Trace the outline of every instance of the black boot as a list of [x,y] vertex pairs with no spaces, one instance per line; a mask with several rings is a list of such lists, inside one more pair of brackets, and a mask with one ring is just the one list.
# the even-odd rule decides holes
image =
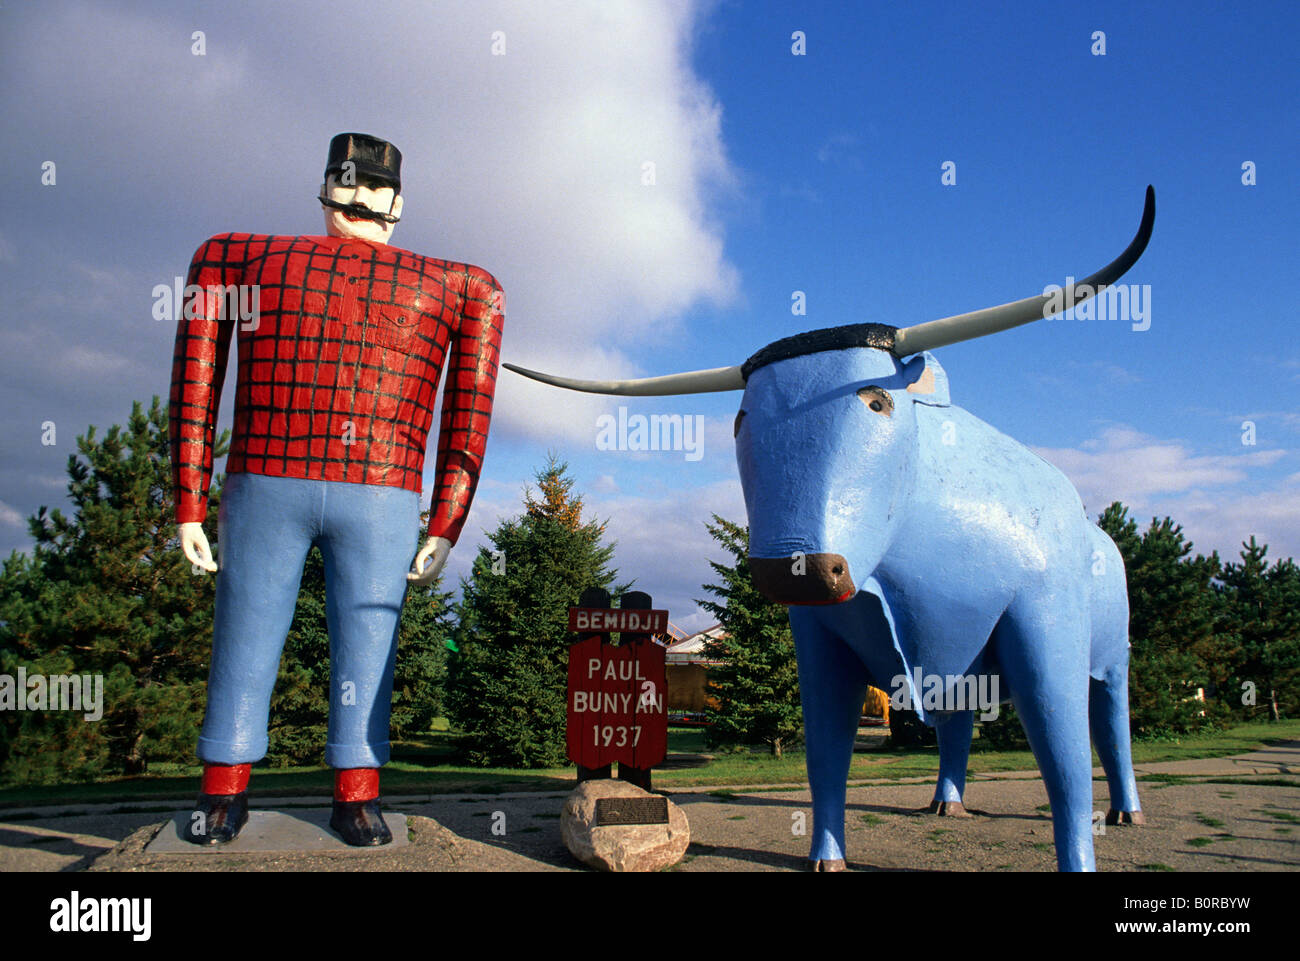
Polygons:
[[211,845],[228,843],[236,838],[247,821],[249,816],[246,791],[231,795],[215,795],[200,793],[194,812],[202,817],[191,817],[183,835],[185,840],[198,845]]
[[375,846],[387,844],[392,841],[392,835],[382,817],[378,797],[363,801],[334,801],[330,827],[338,832],[346,843],[353,846]]

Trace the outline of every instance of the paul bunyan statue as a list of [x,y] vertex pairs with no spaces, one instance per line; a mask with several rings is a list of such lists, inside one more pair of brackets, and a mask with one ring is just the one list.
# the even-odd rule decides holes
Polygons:
[[[379,845],[392,841],[379,809],[379,770],[390,757],[389,721],[399,619],[408,583],[429,584],[438,576],[464,525],[480,475],[492,408],[504,318],[504,292],[492,276],[477,266],[422,256],[388,245],[402,211],[400,153],[391,143],[365,134],[344,133],[332,138],[319,199],[325,214],[326,236],[218,234],[198,248],[188,273],[189,300],[177,325],[169,409],[173,482],[180,541],[186,557],[200,569],[217,573],[215,621],[206,713],[196,752],[204,765],[201,792],[185,837],[198,845],[230,842],[247,822],[250,765],[266,755],[269,704],[307,553],[317,545],[324,559],[331,658],[330,703],[325,762],[336,770],[331,827],[351,846]],[[204,531],[221,388],[235,332],[239,343],[233,433],[219,513],[217,564]],[[427,539],[411,564],[411,533],[418,526],[425,454],[439,378],[447,370]],[[256,292],[257,315],[246,322],[226,306],[233,290]]]

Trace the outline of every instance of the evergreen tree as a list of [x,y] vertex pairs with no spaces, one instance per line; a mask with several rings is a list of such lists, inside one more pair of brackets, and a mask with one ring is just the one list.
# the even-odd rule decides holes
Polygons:
[[710,747],[765,743],[776,757],[801,739],[803,726],[794,644],[785,607],[767,600],[753,585],[748,562],[748,529],[715,515],[705,529],[734,557],[734,564],[709,563],[723,583],[703,586],[719,600],[696,600],[718,618],[727,636],[705,642],[705,655],[722,663],[709,669],[709,691],[718,706],[708,705],[705,716],[711,723],[705,734]]
[[[67,468],[73,516],[41,506],[28,525],[35,542],[30,558],[14,551],[0,575],[0,673],[15,675],[20,664],[31,674],[86,674],[103,676],[103,718],[94,722],[70,711],[0,712],[0,770],[9,782],[49,782],[145,772],[149,761],[192,761],[202,711],[211,639],[214,577],[194,572],[178,546],[172,493],[166,408],[155,395],[148,413],[136,401],[125,431],[116,424],[98,441],[93,425],[77,441],[79,455],[70,455]],[[222,490],[219,477],[211,487],[207,530],[214,530]],[[216,457],[227,452],[227,431],[216,440]]]
[[[307,554],[293,621],[287,639],[271,704],[268,759],[272,764],[320,763],[326,741],[329,706],[330,652],[327,621],[324,560],[315,546]],[[429,586],[409,585],[401,616],[393,692],[390,735],[395,740],[427,732],[442,711],[442,687],[445,680],[449,593],[439,592],[440,580]],[[426,538],[427,511],[413,540],[412,557]]]
[[1237,634],[1241,650],[1233,676],[1225,686],[1224,695],[1241,703],[1241,713],[1248,717],[1263,711],[1272,722],[1296,711],[1300,673],[1300,570],[1290,558],[1270,567],[1266,558],[1267,546],[1257,544],[1253,536],[1243,546],[1240,563],[1226,565],[1222,578],[1222,596],[1231,614],[1231,622]]
[[566,466],[553,457],[536,476],[540,497],[526,490],[523,514],[500,524],[488,537],[491,547],[480,549],[468,581],[462,581],[463,599],[456,609],[459,622],[455,635],[458,651],[449,658],[447,704],[450,716],[464,735],[465,758],[472,764],[523,767],[561,766],[566,763],[566,696],[569,635],[567,611],[589,586],[609,589],[616,573],[608,567],[614,546],[602,544],[604,524],[582,520],[582,499],[573,492]]
[[1180,526],[1167,517],[1153,523],[1140,537],[1124,506],[1113,502],[1099,518],[1099,524],[1115,541],[1125,561],[1130,609],[1130,721],[1134,735],[1150,737],[1175,736],[1223,724],[1228,708],[1216,700],[1196,700],[1197,688],[1213,688],[1227,675],[1232,636],[1224,630],[1223,608],[1210,584],[1222,567],[1216,552],[1208,558],[1198,555],[1189,558],[1193,545],[1185,540]]

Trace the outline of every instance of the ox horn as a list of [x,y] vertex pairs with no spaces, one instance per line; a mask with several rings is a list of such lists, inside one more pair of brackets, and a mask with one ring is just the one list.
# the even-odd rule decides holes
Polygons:
[[[1061,292],[1030,297],[1014,302],[896,330],[894,354],[901,357],[994,333],[1041,319],[1049,315],[1046,311],[1048,303],[1059,297],[1060,309],[1066,309],[1084,301],[1119,279],[1138,259],[1145,249],[1151,235],[1155,212],[1154,188],[1149,185],[1146,191],[1144,212],[1136,235],[1121,255],[1105,267]],[[1082,285],[1091,289],[1085,296],[1077,296],[1076,291]]]
[[618,381],[601,381],[573,379],[530,370],[504,362],[502,366],[516,373],[550,385],[592,393],[632,396],[658,396],[690,394],[745,389],[745,382],[740,366],[725,367],[638,379]]
[[[1112,284],[1131,268],[1145,250],[1152,232],[1155,210],[1154,188],[1148,185],[1146,193],[1144,212],[1136,235],[1121,255],[1105,267],[1063,291],[1026,298],[1015,302],[895,330],[889,328],[892,338],[891,349],[895,356],[902,357],[1016,327],[1048,316],[1046,308],[1055,298],[1060,298],[1060,309],[1066,309],[1084,301]],[[744,389],[746,385],[745,371],[741,365],[630,380],[612,381],[579,380],[530,370],[505,362],[503,367],[526,377],[554,386],[591,393],[630,396],[656,396],[679,395]],[[1087,287],[1087,294],[1079,295],[1079,287]],[[851,328],[836,328],[822,334]]]

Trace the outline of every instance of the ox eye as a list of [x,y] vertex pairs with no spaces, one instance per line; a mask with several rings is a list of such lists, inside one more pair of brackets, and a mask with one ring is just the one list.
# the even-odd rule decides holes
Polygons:
[[868,386],[857,391],[858,398],[874,412],[887,416],[892,416],[894,405],[892,398],[887,391],[875,386]]
[[745,411],[743,409],[738,411],[735,420],[733,430],[733,438],[738,437],[738,435],[742,420],[745,415]]

